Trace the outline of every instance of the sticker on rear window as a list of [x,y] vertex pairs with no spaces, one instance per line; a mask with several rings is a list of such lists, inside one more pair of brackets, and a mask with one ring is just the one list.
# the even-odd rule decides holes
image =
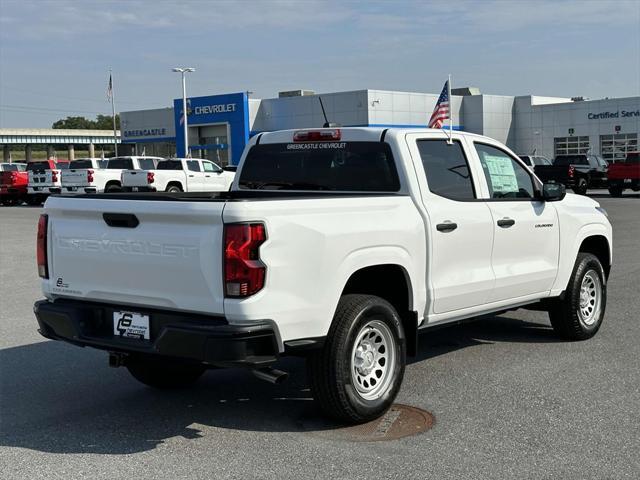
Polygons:
[[346,142],[319,142],[317,143],[293,143],[287,144],[287,150],[299,150],[322,149],[345,149],[346,145]]

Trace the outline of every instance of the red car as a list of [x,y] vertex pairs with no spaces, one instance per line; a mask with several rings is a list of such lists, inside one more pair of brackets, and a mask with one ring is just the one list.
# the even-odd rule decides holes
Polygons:
[[625,189],[629,188],[636,192],[640,190],[640,152],[628,152],[626,159],[622,162],[616,162],[609,165],[608,172],[608,189],[612,197],[620,197]]
[[0,163],[0,204],[9,206],[19,204],[26,200],[28,180],[28,173],[26,170],[26,164],[22,163]]

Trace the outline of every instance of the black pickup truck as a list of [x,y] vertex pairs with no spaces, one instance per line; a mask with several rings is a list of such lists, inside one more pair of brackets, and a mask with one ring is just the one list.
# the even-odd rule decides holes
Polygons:
[[607,188],[607,176],[608,164],[601,156],[593,154],[576,154],[572,155],[560,155],[556,157],[552,165],[537,165],[534,170],[537,176],[544,182],[553,181],[564,184],[567,188],[571,188],[575,193],[585,195],[589,188]]

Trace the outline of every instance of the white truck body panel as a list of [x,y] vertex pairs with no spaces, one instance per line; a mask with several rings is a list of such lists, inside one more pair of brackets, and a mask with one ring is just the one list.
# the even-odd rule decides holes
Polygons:
[[[341,141],[379,142],[382,135],[393,153],[400,182],[398,193],[374,195],[342,195],[338,192],[313,192],[307,197],[247,198],[243,201],[216,199],[205,201],[170,201],[52,198],[48,200],[50,279],[43,281],[43,291],[48,298],[67,297],[128,305],[137,305],[200,313],[223,314],[229,323],[242,324],[268,320],[274,323],[282,341],[327,335],[339,299],[349,278],[364,267],[395,264],[403,270],[410,286],[410,309],[416,312],[420,326],[442,323],[518,306],[561,293],[566,288],[581,240],[592,234],[603,235],[611,246],[611,226],[593,200],[568,194],[563,201],[547,202],[531,199],[493,200],[473,143],[480,142],[500,148],[522,166],[521,160],[504,146],[485,137],[457,132],[452,135],[464,148],[476,196],[472,201],[455,201],[430,192],[416,140],[444,138],[441,130],[358,128],[344,128]],[[224,298],[222,281],[223,225],[237,222],[264,222],[268,240],[260,246],[260,259],[267,267],[264,289],[246,298]],[[136,229],[108,227],[102,217],[104,212],[134,213],[141,223]],[[260,144],[292,142],[293,130],[261,134]],[[255,136],[245,150],[232,189],[242,192],[239,183],[247,153],[257,141]],[[448,232],[440,231],[437,225],[453,221],[459,228]],[[496,222],[507,217],[516,221],[512,228],[500,228]]]

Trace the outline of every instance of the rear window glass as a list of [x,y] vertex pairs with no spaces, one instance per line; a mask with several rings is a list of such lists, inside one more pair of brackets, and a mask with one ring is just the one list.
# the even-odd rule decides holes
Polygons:
[[545,165],[551,165],[551,162],[545,157],[533,157],[533,161],[536,166]]
[[55,165],[57,169],[68,169],[69,167],[69,162],[56,162]]
[[18,165],[14,164],[6,164],[4,165],[3,165],[1,170],[4,171],[10,172],[13,171],[19,171]]
[[80,160],[76,160],[71,162],[70,167],[72,169],[88,169],[92,168],[92,164],[91,160],[86,159],[82,159]]
[[144,170],[150,170],[155,169],[156,165],[156,161],[153,159],[146,158],[148,159],[139,159],[140,168]]
[[640,152],[630,152],[632,153],[628,153],[626,158],[625,163],[640,163]]
[[162,161],[158,163],[157,168],[157,170],[182,170],[182,162],[179,160],[165,160],[167,161]]
[[29,162],[27,165],[27,171],[46,170],[50,169],[49,162],[45,161],[40,161],[42,162]]
[[107,169],[133,169],[133,163],[132,159],[128,158],[124,158],[116,157],[108,161]]
[[573,165],[578,164],[587,164],[586,156],[582,155],[567,155],[565,156],[558,156],[554,161],[554,165],[561,166]]
[[262,144],[253,146],[248,153],[243,166],[239,183],[241,189],[289,190],[317,190],[379,192],[395,192],[401,188],[394,160],[388,144],[380,142],[316,142],[311,143]]

